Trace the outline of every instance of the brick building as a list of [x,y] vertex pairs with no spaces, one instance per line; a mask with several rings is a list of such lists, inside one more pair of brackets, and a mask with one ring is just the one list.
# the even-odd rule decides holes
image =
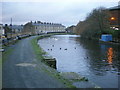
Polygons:
[[110,24],[113,29],[120,30],[120,5],[117,6],[109,8],[110,16]]

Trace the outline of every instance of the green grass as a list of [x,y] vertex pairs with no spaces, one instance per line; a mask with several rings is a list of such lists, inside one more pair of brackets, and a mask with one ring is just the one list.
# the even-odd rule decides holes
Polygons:
[[43,55],[47,53],[43,51],[42,48],[41,49],[37,43],[38,39],[43,38],[43,36],[39,36],[41,37],[37,37],[31,40],[31,43],[32,45],[37,58],[37,59],[42,60],[45,58],[41,55]]
[[[8,56],[8,54],[9,56],[14,49],[13,48],[9,48],[10,45],[12,45],[16,44],[19,40],[17,40],[15,41],[10,42],[6,45],[2,45],[2,48],[6,49],[4,50],[6,51],[2,52],[2,62],[3,64],[5,60],[6,60]],[[0,59],[1,59],[1,58],[0,57]]]
[[6,61],[8,57],[14,49],[12,48],[4,47],[8,49],[3,52],[2,53],[2,63],[4,63],[5,59]]
[[[44,52],[43,49],[40,47],[39,47],[38,43],[37,45],[38,40],[46,37],[50,37],[52,35],[57,35],[55,34],[50,34],[43,36],[39,36],[31,40],[31,43],[33,47],[34,53],[35,51],[36,57],[37,59],[43,61],[44,57],[42,55],[46,54],[45,50]],[[65,79],[61,76],[60,76],[59,72],[58,72],[54,69],[48,66],[49,68],[49,69],[45,67],[41,68],[51,76],[54,77],[60,81],[63,82],[67,89],[68,88],[76,88],[76,87],[72,85],[72,82],[66,79]],[[45,62],[44,61],[44,63],[45,63]]]

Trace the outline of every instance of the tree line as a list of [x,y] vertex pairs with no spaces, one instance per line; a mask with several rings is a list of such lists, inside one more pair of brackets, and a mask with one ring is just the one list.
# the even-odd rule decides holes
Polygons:
[[107,11],[107,9],[103,7],[101,7],[93,9],[93,11],[87,15],[86,19],[83,21],[78,21],[80,22],[76,25],[76,29],[77,33],[78,33],[82,36],[81,37],[85,38],[94,39],[100,39],[102,34],[111,34],[113,35],[113,39],[119,41],[120,41],[120,35],[119,37],[120,33],[120,30],[114,30],[111,28],[110,27],[110,16],[111,18],[109,11],[108,9]]

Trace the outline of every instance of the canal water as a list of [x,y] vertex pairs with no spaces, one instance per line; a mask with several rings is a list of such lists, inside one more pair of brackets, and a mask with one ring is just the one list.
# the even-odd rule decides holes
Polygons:
[[118,82],[118,78],[120,74],[119,70],[120,66],[120,51],[118,47],[120,46],[116,45],[109,44],[103,43],[101,43],[97,41],[89,40],[85,39],[81,39],[78,35],[55,35],[50,37],[42,39],[38,41],[39,45],[47,52],[51,55],[56,58],[57,62],[57,70],[60,72],[75,72],[81,75],[86,77],[91,81],[103,88],[118,88],[119,83]]

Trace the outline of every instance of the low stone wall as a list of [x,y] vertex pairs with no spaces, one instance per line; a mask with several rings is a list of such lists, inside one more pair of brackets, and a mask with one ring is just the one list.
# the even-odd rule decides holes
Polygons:
[[44,55],[43,56],[44,59],[43,60],[51,67],[55,69],[57,69],[56,64],[56,58],[52,58],[54,57],[48,55],[48,54]]
[[1,39],[2,41],[1,40],[3,48],[5,46],[7,46],[13,44],[14,44],[19,40],[29,37],[29,35],[21,35],[23,36],[19,36],[11,38],[7,38]]

